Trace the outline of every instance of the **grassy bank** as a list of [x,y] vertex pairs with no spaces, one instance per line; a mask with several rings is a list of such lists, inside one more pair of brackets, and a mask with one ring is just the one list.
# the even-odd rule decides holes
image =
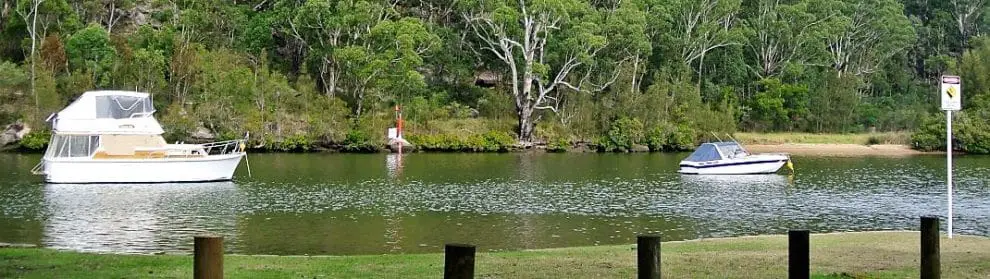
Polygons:
[[[227,255],[224,260],[226,277],[234,278],[439,278],[443,269],[443,254],[415,254],[411,255],[332,256],[323,257],[289,256],[253,256]],[[192,257],[187,255],[103,255],[28,248],[0,248],[0,278],[190,278],[192,271]],[[786,278],[787,240],[785,236],[760,236],[737,238],[662,243],[662,272],[666,278]],[[816,278],[916,278],[919,255],[919,235],[915,232],[874,232],[812,235],[811,241],[811,264]],[[481,253],[477,257],[476,275],[480,278],[631,278],[635,276],[635,245],[616,245],[507,252]],[[951,240],[943,238],[941,245],[943,278],[987,278],[990,274],[990,238],[961,236]]]
[[909,145],[911,142],[911,132],[893,132],[871,133],[839,134],[786,133],[747,133],[735,133],[734,136],[739,142],[746,144],[854,144],[866,145],[883,144],[888,144]]

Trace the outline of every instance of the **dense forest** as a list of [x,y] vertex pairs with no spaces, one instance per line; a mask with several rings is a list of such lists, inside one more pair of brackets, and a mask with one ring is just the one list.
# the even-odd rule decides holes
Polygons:
[[402,106],[408,140],[428,150],[499,150],[515,144],[545,143],[552,148],[565,148],[576,142],[586,142],[602,150],[623,150],[643,145],[657,151],[689,148],[712,133],[790,131],[833,133],[876,131],[917,131],[912,138],[920,149],[944,147],[944,117],[937,109],[937,84],[940,74],[962,75],[965,111],[956,114],[960,148],[972,152],[990,152],[990,127],[985,120],[990,113],[990,40],[983,36],[990,28],[987,0],[410,0],[0,0],[0,124],[25,123],[35,130],[24,144],[38,146],[46,140],[44,119],[89,89],[137,90],[153,94],[158,115],[170,141],[203,138],[230,139],[251,133],[252,146],[273,150],[301,150],[334,146],[348,150],[373,150],[383,145],[385,129],[393,124],[396,104]]

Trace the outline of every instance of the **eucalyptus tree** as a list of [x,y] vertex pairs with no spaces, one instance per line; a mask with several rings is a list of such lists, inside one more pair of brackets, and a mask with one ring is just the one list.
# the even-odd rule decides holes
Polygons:
[[89,0],[74,2],[72,5],[78,15],[88,22],[98,22],[106,27],[108,33],[112,33],[114,28],[125,15],[129,11],[136,5],[135,0]]
[[334,57],[335,49],[353,45],[361,46],[366,43],[367,32],[379,22],[388,18],[385,7],[378,3],[363,1],[346,1],[308,0],[295,11],[294,18],[288,22],[292,34],[306,45],[311,66],[317,67],[315,73],[323,88],[323,93],[333,97],[338,91],[343,74],[341,67],[346,66]]
[[37,25],[39,10],[39,8],[45,0],[22,0],[17,2],[17,12],[25,22],[29,36],[31,41],[30,54],[29,58],[31,62],[30,78],[31,82],[30,90],[35,100],[35,107],[37,108],[39,104],[39,100],[36,91],[35,93],[36,67],[36,57],[35,53],[37,48],[37,42],[40,37],[38,34]]
[[695,70],[698,75],[698,82],[701,83],[705,56],[714,50],[743,43],[738,25],[741,0],[676,0],[664,2],[667,24],[670,29],[665,35],[669,44],[674,47],[682,64],[691,67],[696,64]]
[[903,5],[895,0],[831,0],[819,2],[817,9],[819,16],[828,17],[823,27],[822,38],[827,45],[829,63],[837,72],[840,77],[848,73],[857,76],[864,76],[875,72],[880,69],[881,65],[894,55],[902,51],[913,43],[915,39],[915,33],[910,21],[903,13]]
[[309,0],[300,7],[289,26],[293,35],[308,47],[308,55],[325,93],[332,97],[340,91],[347,97],[356,116],[360,117],[365,108],[366,96],[373,94],[380,100],[390,99],[390,94],[413,90],[424,86],[423,76],[417,70],[423,63],[423,55],[439,46],[439,39],[427,29],[422,21],[411,17],[395,19],[398,15],[391,3],[360,1],[347,1],[333,2],[325,0]]
[[809,0],[791,4],[781,4],[779,0],[760,0],[756,5],[755,10],[751,16],[742,21],[745,28],[745,44],[755,64],[749,67],[759,79],[774,77],[779,74],[784,67],[791,63],[802,64],[812,62],[819,48],[816,31],[825,20],[833,15],[827,14],[818,16],[808,11]]
[[38,48],[38,42],[47,35],[50,28],[67,29],[66,26],[70,26],[77,23],[73,17],[67,3],[63,0],[17,0],[14,10],[17,15],[22,19],[30,40],[29,60],[31,65],[31,91],[35,98],[35,105],[37,108],[39,101],[35,92],[36,66],[37,62],[36,55]]
[[495,60],[508,72],[503,75],[510,81],[510,91],[514,99],[518,121],[517,128],[520,141],[532,141],[535,123],[540,119],[535,113],[542,110],[557,111],[560,98],[564,98],[560,87],[580,91],[581,84],[571,82],[569,78],[576,68],[593,61],[607,44],[599,26],[593,19],[597,12],[584,1],[576,0],[500,0],[496,1],[473,1],[464,3],[462,15],[468,23],[468,32],[478,40],[476,50],[481,56]]
[[985,10],[984,6],[988,0],[950,0],[952,9],[951,12],[956,24],[957,29],[962,41],[963,48],[968,47],[968,42],[971,37],[980,35],[980,30],[978,24],[982,19]]

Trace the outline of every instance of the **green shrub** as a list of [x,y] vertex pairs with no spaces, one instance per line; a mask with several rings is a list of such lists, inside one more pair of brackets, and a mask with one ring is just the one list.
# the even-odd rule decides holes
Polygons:
[[376,143],[367,136],[367,134],[359,130],[350,130],[347,134],[343,143],[343,151],[350,152],[377,152],[381,150],[381,145]]
[[606,151],[623,151],[632,149],[633,145],[643,142],[643,124],[638,119],[632,118],[632,119],[624,117],[612,123],[606,135],[607,139]]
[[417,134],[405,136],[412,144],[417,146],[420,150],[429,151],[460,151],[464,149],[466,145],[462,140],[450,134]]
[[663,123],[659,126],[655,127],[648,132],[646,136],[646,142],[651,151],[661,151],[668,150],[670,145],[670,141],[673,137],[673,133],[674,127],[668,123]]
[[942,117],[938,117],[926,118],[923,125],[914,133],[911,136],[912,148],[924,151],[945,150],[945,119],[943,115]]
[[313,142],[304,135],[293,135],[273,142],[270,148],[275,151],[288,152],[302,152],[309,151],[313,145]]
[[971,154],[990,154],[990,126],[985,120],[968,113],[961,113],[958,119],[958,130],[954,125],[953,136],[954,142],[959,144],[958,149]]
[[884,138],[883,140],[880,136],[874,135],[870,135],[867,139],[867,145],[875,145],[879,144],[884,143]]
[[50,140],[51,136],[50,131],[38,131],[29,133],[22,138],[19,143],[20,148],[32,151],[40,151],[44,150],[47,146]]
[[474,135],[469,137],[467,146],[473,151],[478,152],[504,152],[509,150],[515,142],[514,137],[505,132],[489,131],[480,135]]
[[680,124],[674,131],[668,145],[670,151],[682,151],[693,150],[697,142],[697,134],[694,129],[686,124]]
[[[980,111],[964,111],[959,113],[954,117],[953,130],[953,150],[958,150],[973,154],[990,154],[990,126],[985,121],[981,121],[978,116],[974,117],[973,114],[978,114]],[[938,151],[945,150],[945,119],[944,115],[939,115],[925,120],[924,124],[911,136],[912,147],[919,150],[926,151]]]
[[555,152],[553,153],[565,152],[571,147],[571,143],[568,139],[564,138],[558,138],[557,140],[549,141],[547,147],[547,152]]
[[672,124],[664,122],[650,130],[646,137],[646,143],[651,151],[682,151],[691,150],[695,147],[697,139],[696,133],[691,127],[686,124],[682,124],[675,126]]
[[489,131],[482,134],[476,134],[465,137],[458,136],[450,134],[417,134],[407,136],[407,139],[421,150],[428,151],[436,151],[453,152],[462,151],[485,152],[505,152],[511,149],[515,142],[515,137],[509,133],[496,131]]

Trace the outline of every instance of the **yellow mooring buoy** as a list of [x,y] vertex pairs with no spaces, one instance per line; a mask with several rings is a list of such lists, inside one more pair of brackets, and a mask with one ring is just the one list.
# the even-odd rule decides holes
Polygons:
[[792,161],[793,160],[788,159],[786,163],[786,165],[791,172],[792,173],[794,173],[794,167]]

